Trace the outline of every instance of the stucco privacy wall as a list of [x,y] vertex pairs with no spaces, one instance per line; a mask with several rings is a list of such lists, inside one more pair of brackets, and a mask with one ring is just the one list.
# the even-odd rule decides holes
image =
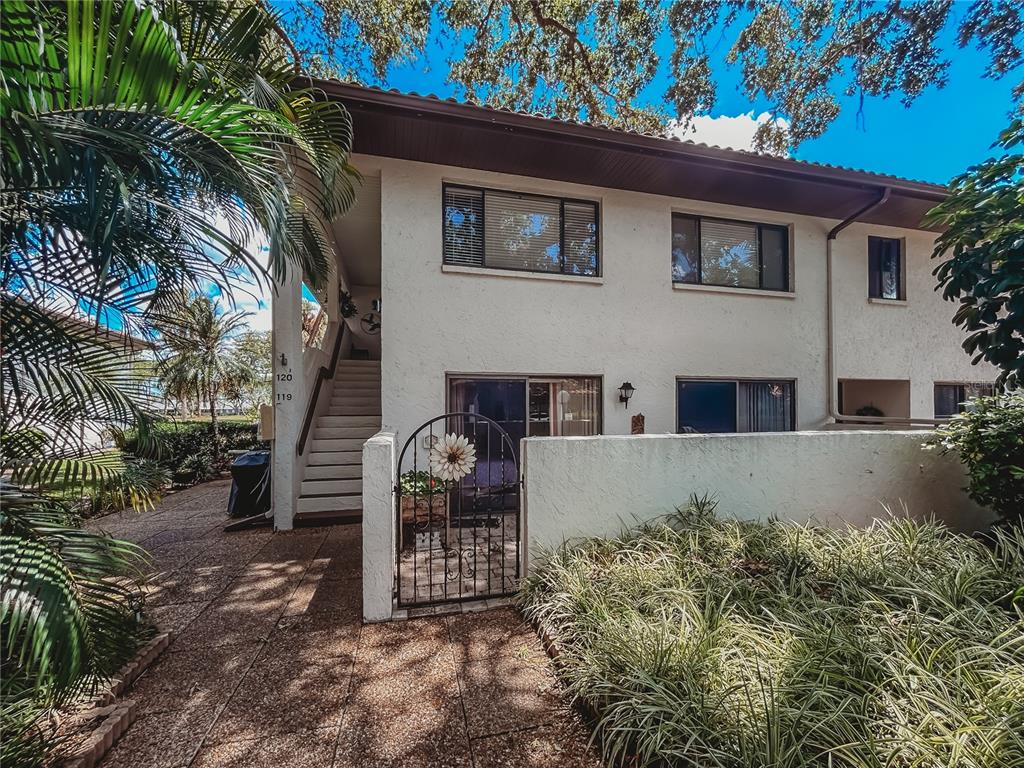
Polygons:
[[[798,427],[814,428],[825,422],[826,363],[825,242],[832,220],[386,158],[356,156],[355,163],[364,173],[381,174],[383,342],[382,401],[384,427],[403,436],[445,408],[445,375],[459,373],[600,375],[603,385],[603,433],[627,434],[632,413],[644,412],[648,433],[675,432],[675,380],[677,376],[796,378]],[[912,416],[931,418],[934,380],[994,380],[992,370],[972,366],[950,321],[954,308],[934,292],[930,274],[932,234],[888,227],[852,225],[835,242],[837,377],[912,379]],[[520,273],[465,274],[442,270],[442,183],[446,181],[590,199],[600,202],[601,279],[538,277]],[[790,226],[793,294],[777,297],[754,291],[672,288],[670,269],[671,212],[689,212]],[[867,301],[867,235],[905,237],[909,263],[907,304],[887,306]],[[616,388],[627,379],[638,389],[627,410],[618,402]]]
[[362,487],[363,513],[361,526],[363,561],[363,616],[366,621],[381,621],[390,619],[392,614],[392,591],[395,560],[395,508],[394,485],[396,454],[395,435],[379,431],[364,443],[362,451]]
[[968,499],[962,489],[966,481],[961,465],[954,456],[940,456],[921,447],[926,433],[910,431],[828,431],[766,434],[607,436],[580,438],[527,438],[522,444],[525,479],[524,502],[527,541],[531,555],[577,536],[614,534],[633,523],[659,517],[686,503],[691,494],[716,496],[720,514],[746,519],[765,519],[772,516],[803,522],[866,524],[887,514],[882,503],[899,513],[902,502],[914,517],[936,516],[958,530],[974,530],[988,522],[990,516]]

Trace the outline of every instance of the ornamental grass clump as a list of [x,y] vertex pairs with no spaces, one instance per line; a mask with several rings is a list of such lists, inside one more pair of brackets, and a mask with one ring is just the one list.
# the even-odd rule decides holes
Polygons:
[[609,764],[746,768],[798,766],[975,767],[1024,766],[1024,527],[1000,528],[987,543],[951,532],[939,523],[893,517],[865,528],[829,529],[776,521],[752,522],[717,518],[708,499],[695,499],[674,515],[613,538],[570,543],[550,554],[524,583],[521,600],[525,612],[555,637],[559,645],[558,670],[572,695],[594,716],[595,736]]

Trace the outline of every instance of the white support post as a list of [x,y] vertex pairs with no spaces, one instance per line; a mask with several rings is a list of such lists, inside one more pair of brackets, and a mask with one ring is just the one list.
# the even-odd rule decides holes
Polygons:
[[363,620],[370,622],[391,620],[392,614],[395,556],[395,513],[396,438],[393,433],[379,432],[364,443],[362,459],[363,480],[362,485],[363,514],[362,518],[363,588]]
[[272,300],[273,392],[274,420],[274,439],[272,443],[272,510],[275,530],[290,530],[293,526],[301,480],[301,469],[295,446],[301,429],[305,406],[306,386],[303,364],[302,320],[301,307],[302,279],[300,270],[289,268],[284,279],[276,283]]

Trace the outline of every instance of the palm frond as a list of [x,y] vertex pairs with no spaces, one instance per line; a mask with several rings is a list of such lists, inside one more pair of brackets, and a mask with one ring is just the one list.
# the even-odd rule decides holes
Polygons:
[[7,693],[44,686],[47,704],[60,704],[80,692],[92,679],[109,677],[130,651],[139,632],[138,617],[142,597],[137,587],[146,556],[134,545],[82,530],[69,510],[57,502],[8,488],[2,489],[3,509],[0,513],[0,631],[2,635]]

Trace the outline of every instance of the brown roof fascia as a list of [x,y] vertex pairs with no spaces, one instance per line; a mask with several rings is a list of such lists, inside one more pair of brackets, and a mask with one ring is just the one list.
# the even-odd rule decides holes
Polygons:
[[679,159],[716,169],[768,177],[783,177],[831,184],[864,190],[881,190],[887,187],[896,195],[938,203],[947,198],[948,190],[942,186],[898,177],[698,144],[690,142],[612,129],[606,127],[559,120],[430,97],[404,94],[329,80],[314,80],[313,84],[332,97],[384,110],[443,121],[474,122],[484,129],[499,131],[518,131],[544,135],[548,140],[602,144],[612,149],[653,156]]

